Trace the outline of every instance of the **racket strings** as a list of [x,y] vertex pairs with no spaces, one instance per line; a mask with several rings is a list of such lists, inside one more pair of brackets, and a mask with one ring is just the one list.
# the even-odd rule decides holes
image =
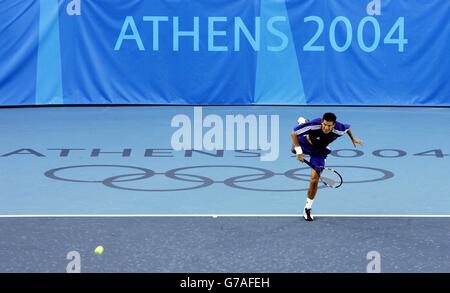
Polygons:
[[327,169],[323,169],[320,175],[320,178],[322,182],[331,187],[333,187],[341,184],[341,177],[335,172],[333,170]]

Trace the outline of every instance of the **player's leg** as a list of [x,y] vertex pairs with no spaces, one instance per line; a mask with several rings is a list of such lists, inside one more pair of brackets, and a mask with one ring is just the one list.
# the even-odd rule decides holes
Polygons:
[[311,169],[311,174],[310,179],[309,190],[308,188],[307,198],[311,200],[314,200],[315,197],[317,192],[319,180],[319,176],[315,170]]
[[317,192],[318,187],[319,177],[316,171],[312,169],[311,170],[311,175],[310,179],[309,188],[307,194],[306,202],[303,213],[304,219],[308,221],[312,221],[315,219],[314,218],[311,213],[313,201]]
[[[307,194],[306,202],[303,213],[304,219],[308,221],[313,221],[314,219],[311,212],[314,199],[316,195],[318,188],[319,179],[319,175],[316,170],[312,169],[311,170],[311,174],[309,188]],[[325,161],[326,155],[324,154],[312,154],[310,160],[311,164],[315,165],[316,166],[323,166],[325,165]]]

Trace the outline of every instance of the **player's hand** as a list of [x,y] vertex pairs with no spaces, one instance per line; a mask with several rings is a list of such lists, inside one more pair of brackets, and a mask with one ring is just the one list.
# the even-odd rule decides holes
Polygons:
[[363,145],[363,141],[358,139],[359,138],[354,138],[353,137],[352,142],[355,148],[356,148],[357,143],[359,145]]
[[301,161],[302,163],[304,160],[304,155],[302,154],[297,154],[296,156],[297,160]]

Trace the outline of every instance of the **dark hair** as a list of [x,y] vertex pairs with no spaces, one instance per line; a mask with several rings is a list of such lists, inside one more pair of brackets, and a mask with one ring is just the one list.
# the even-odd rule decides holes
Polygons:
[[335,114],[330,112],[328,112],[324,114],[322,120],[324,120],[335,123],[337,118]]

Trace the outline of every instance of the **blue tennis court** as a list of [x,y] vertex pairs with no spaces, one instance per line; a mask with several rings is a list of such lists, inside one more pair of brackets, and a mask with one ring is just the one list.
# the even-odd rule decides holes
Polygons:
[[[450,272],[450,184],[447,174],[450,157],[450,57],[450,1],[390,0],[133,0],[4,0],[0,7],[0,272],[91,272],[208,273],[387,272]],[[317,167],[328,167],[342,185],[333,189],[318,181],[327,177],[301,161],[306,153]]]
[[[434,171],[445,169],[448,164],[449,129],[435,125],[445,125],[449,108],[316,107],[190,107],[162,106],[158,107],[97,107],[1,108],[1,145],[0,149],[2,192],[0,196],[1,217],[1,271],[65,271],[68,261],[64,256],[70,251],[80,251],[86,271],[210,272],[305,272],[309,271],[352,272],[365,272],[367,264],[366,254],[371,251],[380,251],[383,271],[395,272],[450,271],[449,240],[450,201],[445,173]],[[365,141],[363,147],[354,148],[349,138],[344,137],[332,144],[333,153],[327,158],[327,164],[340,171],[345,182],[338,190],[320,186],[314,208],[317,219],[314,223],[305,222],[301,216],[309,180],[309,168],[304,164],[300,164],[290,152],[290,133],[299,115],[313,118],[330,109],[352,126],[353,133]],[[172,118],[182,114],[194,121],[200,109],[203,118],[214,114],[226,121],[227,116],[279,117],[279,129],[271,128],[271,132],[279,132],[279,145],[274,144],[264,153],[272,153],[272,160],[262,161],[261,150],[228,151],[190,151],[173,149],[171,139],[178,127],[171,127]],[[106,251],[102,256],[95,256],[92,249],[101,244]],[[424,123],[413,117],[423,117]]]

